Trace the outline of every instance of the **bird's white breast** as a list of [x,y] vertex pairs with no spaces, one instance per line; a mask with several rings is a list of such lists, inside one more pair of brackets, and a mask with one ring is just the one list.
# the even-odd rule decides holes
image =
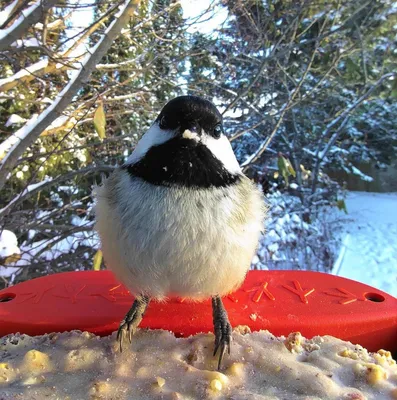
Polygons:
[[132,178],[126,171],[119,169],[99,187],[96,188],[96,228],[100,236],[106,264],[112,269],[118,278],[135,294],[142,293],[160,299],[170,295],[175,295],[196,299],[203,299],[216,294],[224,295],[237,288],[244,279],[257,245],[260,232],[263,228],[264,204],[259,190],[244,176],[234,185],[220,188],[194,189],[174,186],[168,187],[152,185],[138,178]]

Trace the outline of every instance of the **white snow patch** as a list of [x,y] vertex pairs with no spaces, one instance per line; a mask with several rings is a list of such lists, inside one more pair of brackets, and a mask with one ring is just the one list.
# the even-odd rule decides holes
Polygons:
[[20,249],[18,247],[18,243],[16,235],[11,231],[7,230],[3,230],[0,236],[0,257],[3,258],[10,256],[14,254],[18,254],[20,253]]
[[365,174],[357,168],[353,166],[351,166],[352,173],[358,176],[363,180],[368,182],[372,182],[373,180],[373,178]]
[[35,38],[31,38],[27,39],[19,39],[11,45],[11,46],[19,48],[22,47],[38,47],[40,46],[40,42]]
[[3,25],[4,23],[9,17],[10,16],[19,0],[15,0],[7,6],[1,11],[0,12],[0,25]]
[[[15,254],[20,254],[21,252],[18,246],[17,236],[12,231],[6,230],[2,230],[0,237],[0,258],[4,259]],[[13,266],[6,266],[0,265],[0,276],[5,277],[9,277],[18,271],[20,269]]]
[[341,250],[342,254],[334,265],[334,273],[344,277],[359,281],[397,297],[397,193],[384,193],[350,192],[346,200],[347,212],[344,231],[345,238]]
[[52,181],[53,177],[46,176],[44,180],[35,184],[28,185],[26,189],[11,200],[8,205],[1,209],[0,210],[0,214],[2,214],[8,209],[13,206],[13,204],[19,200],[22,197],[31,191],[47,183],[48,182]]
[[23,118],[16,114],[12,114],[8,119],[5,124],[5,127],[8,127],[12,125],[21,124],[27,121],[25,118]]
[[27,67],[22,69],[15,74],[7,78],[1,79],[0,80],[0,86],[2,86],[6,84],[14,81],[28,75],[33,74],[37,71],[42,69],[48,66],[48,58],[46,57],[41,60]]

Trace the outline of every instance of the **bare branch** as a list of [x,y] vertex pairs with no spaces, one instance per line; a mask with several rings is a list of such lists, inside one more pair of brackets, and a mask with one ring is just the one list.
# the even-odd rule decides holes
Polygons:
[[321,152],[320,148],[323,141],[321,140],[319,141],[319,145],[317,149],[316,156],[317,160],[315,166],[313,175],[314,177],[312,184],[312,193],[314,193],[316,188],[317,182],[317,178],[320,167],[325,158],[332,146],[333,146],[349,120],[352,112],[364,101],[387,79],[394,77],[395,80],[397,77],[397,72],[392,72],[382,76],[378,81],[359,98],[353,103],[343,112],[336,118],[329,123],[324,131],[321,136],[322,139],[326,138],[334,127],[341,122],[338,128],[331,137],[323,150]]
[[102,37],[92,50],[92,54],[87,58],[75,76],[70,81],[57,98],[38,118],[34,124],[28,124],[23,127],[14,134],[19,140],[9,151],[3,160],[0,170],[0,190],[4,186],[8,175],[12,170],[20,157],[23,153],[40,135],[65,109],[70,103],[73,97],[78,91],[81,86],[86,83],[91,73],[95,68],[96,65],[108,50],[113,42],[138,6],[140,2],[139,0],[128,0],[119,14],[115,18]]
[[45,12],[50,8],[57,3],[58,0],[39,0],[36,2],[25,11],[22,11],[21,16],[8,28],[0,30],[0,52],[5,50],[12,43],[18,39],[32,26],[40,20]]
[[283,120],[285,114],[288,109],[289,105],[293,102],[296,96],[299,92],[303,83],[306,79],[307,75],[310,70],[318,49],[318,43],[316,47],[313,51],[311,58],[298,84],[292,93],[287,103],[283,106],[278,120],[275,126],[270,134],[264,142],[258,147],[257,151],[248,158],[242,165],[244,171],[261,156],[268,146],[277,132]]
[[60,175],[53,179],[48,180],[41,182],[38,184],[34,184],[34,188],[31,190],[26,190],[17,195],[14,199],[10,201],[8,205],[0,210],[0,218],[6,215],[10,212],[12,208],[26,200],[28,198],[36,194],[44,189],[53,185],[60,182],[66,181],[73,178],[78,175],[84,175],[101,172],[113,172],[115,167],[107,165],[103,165],[101,166],[89,166],[76,171],[72,171],[66,174]]

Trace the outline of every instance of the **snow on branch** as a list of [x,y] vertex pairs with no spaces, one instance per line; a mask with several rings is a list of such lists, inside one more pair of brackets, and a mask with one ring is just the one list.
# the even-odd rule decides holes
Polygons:
[[66,86],[49,107],[41,113],[34,123],[27,124],[12,135],[18,138],[4,158],[0,167],[0,189],[3,188],[8,176],[23,153],[55,119],[59,117],[69,104],[82,85],[86,83],[90,76],[96,65],[106,53],[115,39],[120,33],[122,28],[128,21],[138,6],[140,2],[139,0],[127,0],[115,16],[112,22],[101,37],[96,45],[88,51],[90,52],[81,63],[80,68],[75,71],[69,82]]
[[346,125],[351,113],[365,100],[372,94],[374,90],[378,87],[387,79],[392,78],[397,79],[397,73],[392,72],[382,76],[376,83],[359,98],[353,103],[343,112],[336,118],[328,124],[322,136],[323,137],[327,137],[333,127],[343,120],[343,121],[339,127],[332,136],[323,150],[318,152],[317,156],[321,163],[332,146],[333,146],[342,130]]
[[57,0],[38,0],[31,5],[27,10],[21,12],[21,14],[17,20],[9,27],[5,29],[0,29],[0,52],[3,51],[14,42],[20,38],[24,32],[25,32],[32,26],[37,23],[41,19],[43,14],[50,8],[58,2]]
[[11,16],[15,9],[19,0],[15,0],[7,6],[1,11],[0,12],[0,26],[3,26],[6,22]]
[[[79,39],[74,41],[65,51],[60,54],[50,54],[50,61],[47,57],[29,66],[22,69],[13,75],[6,78],[0,79],[0,92],[4,92],[9,90],[22,83],[27,83],[40,76],[51,73],[58,73],[65,70],[69,70],[75,68],[74,64],[75,64],[82,59],[87,51],[86,47],[83,44],[86,38],[97,30],[102,26],[103,22],[107,20],[115,9],[119,6],[117,4],[107,12],[94,23],[81,35]],[[23,40],[18,40],[10,46],[15,47],[31,43]],[[73,62],[62,62],[62,60],[68,60],[72,53],[75,53],[73,57]],[[37,39],[27,39],[31,41],[33,40],[37,41]]]
[[[384,75],[360,97],[348,107],[336,118],[329,123],[322,134],[320,139],[316,154],[316,162],[314,168],[312,187],[312,193],[314,193],[316,189],[318,181],[318,174],[322,163],[330,150],[335,143],[347,124],[353,111],[364,101],[387,79],[397,79],[397,73],[392,72]],[[320,150],[324,139],[329,135],[332,129],[340,123],[339,127],[335,131],[323,149],[324,150]]]
[[11,76],[6,78],[0,79],[0,92],[6,91],[12,88],[9,85],[16,81],[24,81],[26,77],[34,75],[38,72],[36,71],[45,70],[48,66],[48,56],[39,61],[19,71],[15,74]]
[[42,181],[35,184],[31,184],[23,191],[12,199],[4,208],[0,209],[0,218],[6,215],[11,211],[14,206],[21,203],[28,198],[48,187],[59,183],[65,181],[69,180],[79,175],[86,175],[99,172],[104,173],[110,172],[114,171],[114,167],[109,165],[103,165],[99,166],[90,166],[80,169],[76,171],[72,171],[68,173],[60,175],[54,178],[47,177]]
[[265,151],[276,134],[280,126],[289,107],[293,102],[295,98],[300,91],[302,86],[305,81],[308,74],[310,70],[318,50],[318,43],[314,50],[302,76],[299,82],[289,97],[288,101],[281,109],[280,114],[275,126],[269,136],[262,142],[254,153],[246,159],[246,161],[241,165],[244,171],[246,171],[252,163],[259,159],[259,158]]

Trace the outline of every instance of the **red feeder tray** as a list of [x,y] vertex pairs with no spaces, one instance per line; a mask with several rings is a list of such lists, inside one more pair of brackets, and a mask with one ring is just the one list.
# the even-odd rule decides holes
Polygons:
[[[318,335],[331,335],[363,346],[372,352],[382,348],[393,352],[397,351],[397,299],[386,293],[361,283],[329,274],[305,271],[250,271],[243,285],[238,291],[223,299],[232,325],[248,325],[252,331],[267,329],[275,335],[287,335],[294,330],[309,338]],[[120,321],[132,305],[133,297],[123,285],[118,282],[110,271],[82,271],[56,274],[31,280],[0,291],[0,336],[18,332],[33,335],[74,330],[88,331],[103,336],[117,330]],[[213,330],[211,302],[191,303],[182,299],[171,299],[165,303],[151,302],[140,327],[145,328],[170,330],[178,336],[186,336]]]

